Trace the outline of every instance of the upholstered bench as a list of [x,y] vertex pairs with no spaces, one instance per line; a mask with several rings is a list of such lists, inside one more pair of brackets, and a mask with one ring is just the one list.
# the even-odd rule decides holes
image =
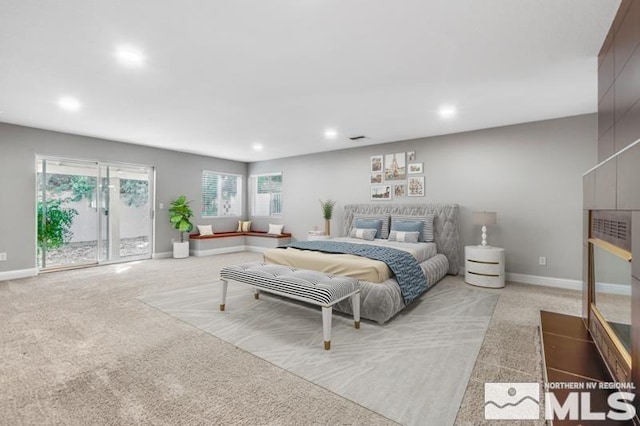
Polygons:
[[222,294],[220,310],[225,311],[228,280],[231,280],[253,286],[255,298],[259,299],[259,292],[262,291],[320,306],[322,310],[324,346],[325,350],[330,350],[331,332],[332,308],[334,304],[349,297],[352,298],[354,321],[355,328],[360,329],[360,288],[357,280],[349,277],[330,275],[315,271],[293,269],[287,266],[262,263],[250,263],[226,267],[221,270]]

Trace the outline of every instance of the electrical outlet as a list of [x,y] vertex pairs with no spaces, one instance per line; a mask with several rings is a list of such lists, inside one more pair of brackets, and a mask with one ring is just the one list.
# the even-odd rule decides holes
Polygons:
[[547,262],[547,261],[546,257],[539,257],[539,265],[544,266],[546,266]]
[[164,209],[164,203],[159,203],[159,208],[160,210]]
[[7,253],[3,252],[4,253],[0,253],[0,261],[6,261],[7,259]]

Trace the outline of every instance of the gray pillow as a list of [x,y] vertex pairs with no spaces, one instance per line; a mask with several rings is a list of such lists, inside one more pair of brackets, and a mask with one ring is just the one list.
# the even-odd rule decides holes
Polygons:
[[403,215],[391,215],[391,219],[392,229],[395,222],[408,222],[423,221],[423,229],[418,241],[425,242],[434,242],[434,214],[430,213],[428,214],[419,216]]
[[391,230],[389,237],[389,241],[405,242],[410,243],[417,243],[420,233],[420,231],[410,232]]
[[387,239],[389,235],[389,223],[390,215],[386,214],[381,215],[371,214],[354,214],[351,229],[356,228],[355,223],[357,219],[376,220],[381,220],[381,233],[377,238]]
[[352,229],[356,228],[361,229],[376,229],[376,238],[381,238],[381,233],[382,221],[379,219],[374,220],[372,219],[365,219],[359,218],[354,220]]
[[375,238],[377,230],[372,228],[352,228],[351,232],[350,233],[350,237],[355,238],[371,241]]

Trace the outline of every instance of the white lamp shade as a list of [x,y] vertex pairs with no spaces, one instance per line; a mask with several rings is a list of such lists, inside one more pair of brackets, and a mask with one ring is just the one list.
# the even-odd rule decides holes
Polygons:
[[497,224],[497,212],[488,212],[484,211],[482,212],[472,212],[472,219],[474,224],[484,226],[493,225]]

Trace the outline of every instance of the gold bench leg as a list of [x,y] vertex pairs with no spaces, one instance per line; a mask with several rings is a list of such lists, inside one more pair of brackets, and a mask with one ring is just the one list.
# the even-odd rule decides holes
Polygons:
[[326,307],[322,307],[323,330],[324,350],[330,350],[331,334],[332,310],[332,306]]

